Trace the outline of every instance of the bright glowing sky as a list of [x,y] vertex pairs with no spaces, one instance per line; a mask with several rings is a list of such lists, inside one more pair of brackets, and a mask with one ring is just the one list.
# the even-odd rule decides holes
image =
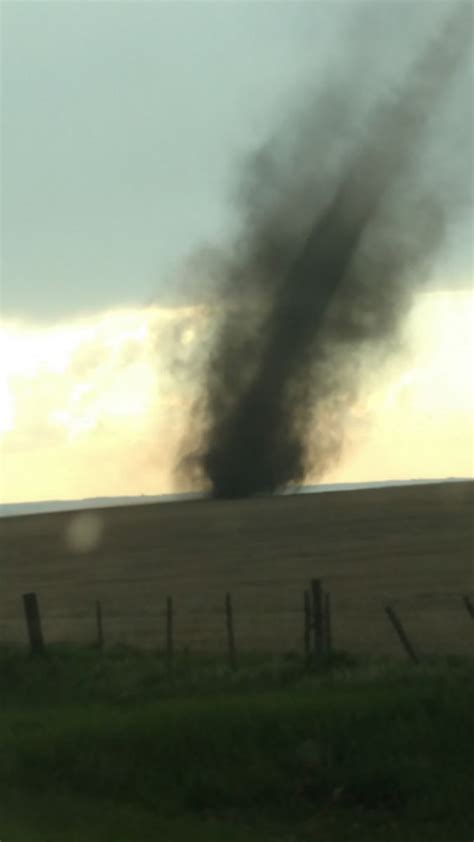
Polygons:
[[[121,309],[49,327],[35,327],[15,321],[4,325],[1,334],[2,378],[0,382],[2,461],[1,502],[95,496],[163,493],[177,490],[173,470],[189,410],[189,394],[169,363],[187,360],[207,325],[198,309],[150,309]],[[474,414],[472,386],[474,297],[470,292],[443,293],[420,294],[404,331],[403,351],[369,376],[348,420],[346,446],[342,460],[323,480],[337,482],[472,475],[472,425]]]
[[[204,243],[228,238],[235,222],[229,197],[241,156],[266,138],[297,91],[321,75],[328,64],[337,69],[355,32],[360,42],[359,72],[368,94],[383,75],[389,88],[414,52],[420,33],[434,31],[447,3],[385,2],[242,3],[27,2],[2,2],[2,214],[1,251],[0,502],[106,495],[155,494],[174,490],[173,464],[189,408],[189,396],[170,361],[190,354],[207,327],[194,299],[185,307],[176,307],[175,282],[188,255]],[[450,228],[448,247],[435,270],[438,292],[417,296],[401,351],[368,379],[348,421],[346,451],[324,482],[472,475],[472,218],[467,212]],[[472,80],[467,73],[456,85],[444,123],[464,154],[472,154],[457,136],[465,111],[471,107]],[[365,10],[355,31],[351,22],[356,6]]]

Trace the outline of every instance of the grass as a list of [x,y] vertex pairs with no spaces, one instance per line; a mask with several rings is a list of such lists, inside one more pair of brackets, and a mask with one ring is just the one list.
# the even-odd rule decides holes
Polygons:
[[156,842],[160,840],[167,842],[450,842],[454,839],[471,839],[470,835],[460,833],[454,836],[434,822],[425,822],[410,826],[387,813],[374,815],[353,811],[349,814],[341,809],[320,810],[311,817],[295,822],[272,821],[253,816],[228,817],[187,815],[167,819],[136,805],[132,807],[111,802],[49,794],[47,800],[33,795],[13,794],[8,791],[2,793],[0,806],[1,838],[16,842]]
[[[0,702],[27,703],[34,699],[34,704],[89,703],[93,700],[115,704],[150,701],[184,695],[208,695],[236,690],[269,690],[303,681],[308,674],[303,658],[296,653],[275,656],[247,653],[239,657],[239,669],[235,673],[230,669],[226,657],[181,651],[175,653],[171,678],[169,673],[165,654],[159,651],[138,650],[125,646],[110,647],[103,656],[93,647],[64,645],[58,644],[48,646],[46,657],[33,659],[19,646],[4,646],[0,648]],[[340,681],[345,674],[353,676],[355,666],[359,675],[375,667],[379,673],[383,662],[366,662],[345,653],[335,653],[330,659],[322,662],[318,679],[328,678],[336,672]]]
[[418,666],[352,660],[341,654],[309,676],[296,656],[270,661],[248,655],[236,676],[218,659],[179,656],[173,682],[168,681],[163,656],[120,648],[103,655],[86,648],[55,647],[45,659],[32,659],[14,648],[0,651],[0,726],[0,838],[21,842],[76,842],[145,842],[149,839],[241,842],[341,840],[400,842],[404,840],[471,840],[474,826],[474,663],[468,659],[434,661]]
[[[2,519],[0,613],[4,638],[24,640],[22,593],[38,592],[46,641],[95,639],[95,601],[101,599],[106,642],[131,641],[146,651],[109,646],[103,655],[89,646],[49,645],[45,658],[32,659],[18,647],[0,647],[0,842],[323,842],[471,842],[474,835],[474,661],[472,657],[472,623],[460,598],[472,585],[472,482],[441,485],[238,501],[139,506],[94,512],[103,528],[98,545],[81,556],[69,540],[78,513]],[[309,674],[298,654],[275,657],[241,653],[250,648],[302,648],[304,589],[316,574],[332,596],[334,638],[338,646],[387,654],[401,650],[383,609],[388,599],[396,606],[423,662],[417,665],[336,654]],[[166,594],[172,595],[176,613],[175,643],[199,649],[225,647],[224,593],[232,592],[240,670],[231,672],[225,658],[178,652],[170,678],[163,653],[145,650],[164,641]],[[428,651],[457,651],[465,657],[427,659]]]

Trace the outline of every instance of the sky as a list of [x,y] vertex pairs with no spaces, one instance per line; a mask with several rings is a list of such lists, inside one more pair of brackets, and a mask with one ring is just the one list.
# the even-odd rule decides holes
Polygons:
[[[0,500],[4,502],[117,494],[165,493],[176,490],[173,469],[191,400],[180,378],[176,358],[184,362],[207,332],[198,277],[183,297],[182,279],[193,272],[192,256],[209,245],[226,243],[235,229],[237,209],[232,197],[246,155],[261,144],[310,87],[344,67],[345,53],[357,43],[361,78],[369,97],[384,80],[389,86],[413,57],[421,35],[433,33],[448,4],[395,2],[194,2],[7,2],[2,3],[1,261]],[[425,293],[418,294],[399,349],[365,386],[348,422],[346,451],[324,482],[472,475],[473,462],[471,430],[474,412],[472,385],[472,213],[460,212]],[[447,139],[470,106],[472,76],[458,80],[444,118]]]

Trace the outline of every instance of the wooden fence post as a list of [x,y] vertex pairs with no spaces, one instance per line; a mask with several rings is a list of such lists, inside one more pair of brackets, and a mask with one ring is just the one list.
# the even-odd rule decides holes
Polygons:
[[465,605],[468,612],[473,620],[474,620],[474,605],[469,595],[464,595],[463,597],[463,601]]
[[237,668],[237,661],[235,641],[234,631],[233,614],[231,594],[227,592],[225,600],[226,622],[227,630],[228,650],[230,667],[234,672]]
[[173,638],[173,602],[172,597],[168,596],[166,604],[166,657],[168,674],[171,675],[173,671],[174,643]]
[[99,651],[103,651],[104,645],[103,625],[102,616],[102,609],[100,600],[96,600],[96,615],[97,637],[97,647]]
[[319,663],[321,657],[324,653],[324,640],[323,617],[323,605],[321,580],[317,579],[311,580],[313,624],[313,633],[314,647],[313,652],[315,664]]
[[44,642],[41,625],[41,621],[38,602],[36,593],[25,593],[23,597],[24,608],[30,645],[30,650],[32,655],[44,654]]
[[309,664],[311,656],[311,601],[309,591],[305,590],[304,593],[304,651],[306,664]]
[[406,652],[413,662],[418,663],[419,659],[405,631],[401,622],[394,609],[389,604],[385,608],[386,613],[396,632]]
[[332,633],[331,610],[331,597],[328,591],[324,596],[324,619],[325,641],[325,646],[326,654],[330,657],[332,650]]

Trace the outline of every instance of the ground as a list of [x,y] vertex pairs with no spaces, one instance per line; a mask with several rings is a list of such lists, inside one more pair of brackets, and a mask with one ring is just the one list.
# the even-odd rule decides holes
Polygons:
[[416,665],[352,659],[340,652],[310,671],[302,660],[267,662],[250,657],[236,674],[209,658],[177,661],[175,677],[168,676],[164,654],[118,649],[104,653],[84,648],[51,648],[45,658],[31,658],[24,652],[4,648],[0,654],[1,707],[0,808],[1,839],[16,842],[142,842],[160,839],[169,842],[271,842],[377,842],[449,842],[471,838],[474,827],[474,662],[469,658],[436,659]]

